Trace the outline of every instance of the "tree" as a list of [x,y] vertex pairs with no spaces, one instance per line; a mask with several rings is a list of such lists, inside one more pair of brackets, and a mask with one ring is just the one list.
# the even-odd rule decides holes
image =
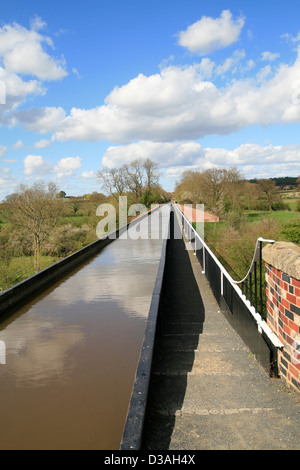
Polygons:
[[133,193],[137,201],[141,199],[142,194],[142,190],[145,183],[144,176],[144,172],[143,163],[142,159],[136,159],[129,164],[125,166],[125,177],[126,185],[129,191]]
[[149,158],[145,159],[142,164],[146,175],[146,186],[148,190],[150,190],[154,187],[158,185],[160,175],[158,171],[158,164]]
[[53,183],[49,184],[46,189],[42,181],[31,186],[20,185],[17,191],[9,202],[11,210],[10,213],[10,219],[12,224],[21,230],[26,232],[31,236],[34,255],[35,272],[40,271],[40,251],[43,243],[55,226],[58,218],[60,206],[59,201],[56,200],[56,193],[57,189]]
[[258,181],[258,183],[264,198],[266,199],[269,209],[271,212],[273,210],[274,204],[280,200],[280,196],[278,192],[277,188],[274,182],[270,179],[262,179]]
[[73,211],[74,212],[74,216],[76,216],[76,214],[78,211],[80,207],[80,203],[81,204],[79,200],[74,200],[70,205],[70,207]]
[[243,194],[242,198],[244,203],[244,208],[248,210],[252,210],[256,208],[260,193],[260,189],[258,184],[256,183],[252,183],[248,181],[245,181],[243,185]]
[[216,211],[220,209],[221,205],[225,207],[229,200],[231,205],[235,209],[238,205],[238,199],[241,193],[240,188],[240,177],[239,173],[235,168],[227,169],[217,169],[213,168],[202,172],[198,171],[188,171],[184,172],[175,190],[175,196],[182,200],[189,200],[193,203],[202,203],[212,210]]
[[182,201],[182,202],[187,201],[195,203],[200,203],[204,202],[203,200],[204,196],[203,177],[201,172],[197,171],[185,171],[181,176],[180,181],[176,185],[174,196],[178,199]]
[[133,195],[135,201],[141,201],[143,192],[147,190],[150,191],[155,190],[155,188],[159,187],[159,178],[158,165],[149,158],[144,160],[140,158],[134,160],[128,164],[125,164],[118,168],[103,168],[97,172],[98,179],[104,191],[115,198],[118,203],[119,196],[120,196],[130,193]]
[[126,168],[124,164],[121,168],[114,168],[110,169],[105,167],[97,172],[97,178],[105,192],[114,197],[118,203],[119,196],[125,195],[126,187]]
[[228,169],[217,169],[216,168],[207,170],[203,173],[204,179],[203,183],[205,186],[205,202],[211,209],[216,208],[220,201],[220,200],[224,200],[225,196],[230,193],[233,194],[238,187],[237,184],[240,180],[240,176],[238,171],[234,168]]
[[61,199],[65,198],[66,196],[66,192],[61,190],[62,191],[60,191],[56,194],[56,198]]

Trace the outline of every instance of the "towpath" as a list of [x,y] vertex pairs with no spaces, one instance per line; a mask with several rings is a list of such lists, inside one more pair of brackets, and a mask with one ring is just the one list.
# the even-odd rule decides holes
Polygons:
[[226,319],[214,298],[208,283],[193,252],[184,250],[184,240],[171,240],[167,257],[168,283],[166,287],[167,294],[163,310],[163,334],[157,341],[153,362],[153,372],[150,386],[143,440],[143,449],[152,450],[300,450],[300,393],[289,390],[280,379],[272,379],[259,364]]

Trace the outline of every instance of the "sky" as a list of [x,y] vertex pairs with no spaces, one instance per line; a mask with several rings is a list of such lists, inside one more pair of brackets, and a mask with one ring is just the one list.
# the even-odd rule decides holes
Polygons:
[[235,167],[245,179],[300,175],[300,0],[227,1],[177,0],[58,0],[47,2],[32,0],[0,0],[0,201],[17,190],[20,184],[32,185],[35,181],[55,182],[58,189],[75,196],[101,191],[96,172],[104,167],[114,168],[138,158],[150,158],[159,164],[161,175],[161,184],[165,190],[172,192],[183,171]]

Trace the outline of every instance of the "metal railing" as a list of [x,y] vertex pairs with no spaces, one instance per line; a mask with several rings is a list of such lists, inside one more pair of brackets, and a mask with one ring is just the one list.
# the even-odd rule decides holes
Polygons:
[[263,274],[263,270],[262,249],[263,243],[275,243],[275,240],[265,239],[260,236],[257,240],[253,257],[250,268],[245,276],[242,280],[236,281],[233,280],[231,281],[237,285],[241,285],[241,289],[246,298],[255,309],[256,312],[260,313],[261,316],[264,316],[265,308],[265,303],[264,292],[265,284]]
[[[278,349],[284,346],[267,324],[258,311],[263,304],[263,264],[261,255],[262,243],[274,241],[261,238],[257,240],[255,251],[251,265],[245,277],[241,280],[237,281],[233,279],[212,251],[184,215],[178,207],[174,205],[186,237],[191,244],[190,249],[192,248],[202,268],[202,272],[208,280],[211,289],[219,305],[226,307],[222,310],[229,321],[264,367],[269,372],[271,376],[278,376],[277,353]],[[256,275],[259,271],[259,277]]]

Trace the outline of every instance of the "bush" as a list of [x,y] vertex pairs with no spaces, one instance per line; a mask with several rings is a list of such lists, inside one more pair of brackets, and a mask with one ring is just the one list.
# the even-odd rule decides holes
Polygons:
[[300,221],[299,223],[295,223],[287,224],[283,229],[281,233],[286,236],[287,240],[300,245]]
[[251,264],[254,253],[256,242],[259,237],[276,240],[279,236],[279,228],[277,222],[272,218],[268,218],[249,224],[243,225],[241,229],[235,229],[232,227],[228,227],[223,229],[216,247],[216,249],[237,274],[241,277],[242,279],[247,272]]
[[75,227],[71,224],[67,224],[56,228],[52,233],[47,244],[44,249],[44,253],[54,256],[64,257],[80,249],[88,243],[87,241],[89,232],[91,230],[89,226],[85,225],[81,227]]

